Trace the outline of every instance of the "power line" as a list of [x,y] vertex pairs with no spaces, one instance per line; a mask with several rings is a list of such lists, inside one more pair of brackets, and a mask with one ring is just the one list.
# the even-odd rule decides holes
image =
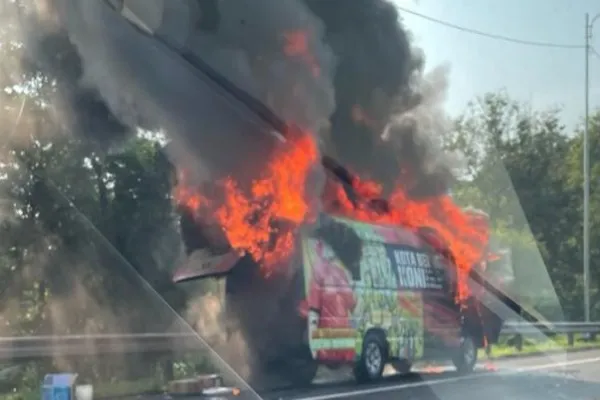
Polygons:
[[465,32],[489,38],[523,45],[552,48],[573,49],[582,49],[586,47],[584,45],[568,44],[564,44],[549,42],[532,41],[485,32],[469,28],[434,18],[400,6],[396,6],[396,8],[401,11],[438,24]]

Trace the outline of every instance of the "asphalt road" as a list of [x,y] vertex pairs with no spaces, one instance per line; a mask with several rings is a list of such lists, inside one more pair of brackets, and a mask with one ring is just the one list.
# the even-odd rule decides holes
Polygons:
[[[336,381],[318,383],[307,389],[299,390],[292,389],[266,393],[261,393],[262,398],[269,400],[310,400],[359,399],[380,400],[388,399],[419,400],[502,400],[506,399],[517,400],[600,400],[600,349],[577,353],[548,355],[498,361],[492,364],[482,364],[474,374],[467,376],[458,376],[450,367],[436,366],[426,366],[409,375],[401,376],[388,376],[380,383],[373,385],[356,385],[347,377],[342,376]],[[256,398],[251,396],[241,396],[245,398]]]

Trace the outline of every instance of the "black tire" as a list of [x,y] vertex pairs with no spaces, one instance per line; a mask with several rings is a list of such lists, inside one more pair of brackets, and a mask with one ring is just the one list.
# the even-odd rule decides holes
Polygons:
[[396,373],[402,374],[402,375],[410,373],[412,366],[412,364],[407,360],[399,360],[392,362],[392,364],[393,368],[398,372]]
[[457,352],[453,358],[453,362],[457,370],[461,374],[467,374],[472,373],[474,369],[477,362],[477,357],[478,349],[476,344],[471,335],[466,335],[461,338],[461,345]]
[[284,371],[285,377],[295,388],[302,388],[310,385],[316,376],[318,369],[318,363],[314,360],[308,347],[302,351],[300,356],[291,360],[286,366]]
[[361,356],[354,368],[354,373],[356,381],[360,383],[374,382],[378,380],[382,377],[383,371],[388,357],[386,344],[384,335],[378,332],[370,332],[365,335],[362,348]]

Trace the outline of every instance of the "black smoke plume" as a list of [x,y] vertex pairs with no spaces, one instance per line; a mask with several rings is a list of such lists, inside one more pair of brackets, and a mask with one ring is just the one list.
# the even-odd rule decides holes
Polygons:
[[424,59],[419,51],[412,48],[409,34],[399,21],[399,15],[393,4],[386,0],[329,1],[305,0],[308,5],[324,22],[326,33],[325,40],[332,48],[337,60],[334,82],[336,108],[331,118],[330,142],[327,151],[336,155],[340,162],[361,176],[373,179],[383,184],[387,191],[400,183],[413,195],[434,195],[446,190],[452,176],[450,165],[435,145],[442,129],[423,131],[424,120],[432,121],[435,109],[423,110],[423,106],[432,95],[431,90],[443,90],[444,86],[434,87],[423,78]]
[[[438,74],[432,79],[424,75],[424,59],[421,52],[412,46],[410,36],[402,24],[393,3],[387,0],[281,0],[205,1],[179,0],[184,11],[165,13],[162,30],[173,33],[165,40],[172,49],[200,58],[236,85],[266,105],[281,118],[317,131],[323,152],[333,156],[358,175],[381,182],[388,192],[399,183],[414,195],[431,195],[446,190],[452,179],[451,162],[437,149],[446,122],[439,109],[439,98],[445,88],[445,80]],[[75,49],[58,67],[71,76],[71,86],[80,87],[62,100],[73,115],[94,109],[103,115],[91,91],[98,93],[117,121],[134,128],[164,129],[173,142],[172,155],[176,163],[195,165],[197,170],[205,170],[210,163],[222,163],[226,174],[239,173],[268,154],[271,145],[255,132],[256,126],[233,116],[236,110],[221,108],[215,114],[214,97],[205,93],[212,89],[199,82],[192,71],[181,66],[182,61],[157,49],[156,40],[146,38],[100,0],[47,0],[46,12],[54,15],[58,24],[53,31],[43,31],[32,19],[29,34],[31,50],[46,59],[53,39],[67,33]],[[299,31],[307,34],[307,50],[312,60],[285,51],[285,38]],[[93,127],[80,127],[75,131],[102,138],[112,137],[121,130],[97,132]],[[227,154],[236,161],[209,160],[213,154]],[[319,77],[315,76],[309,62],[319,66]]]
[[[444,118],[439,105],[445,86],[444,75],[425,76],[423,55],[412,47],[410,38],[391,0],[164,0],[166,10],[157,32],[167,34],[162,40],[145,35],[101,0],[28,0],[45,5],[25,17],[24,41],[30,50],[28,60],[60,79],[55,104],[69,132],[91,136],[99,142],[112,143],[139,127],[163,131],[170,141],[169,154],[174,164],[187,167],[201,182],[227,175],[251,179],[277,144],[255,117],[220,94],[218,86],[201,78],[183,57],[200,59],[267,107],[281,119],[314,132],[322,153],[332,156],[357,175],[381,182],[388,193],[399,184],[414,196],[438,194],[446,190],[452,178],[451,165],[437,147],[444,130]],[[246,257],[243,268],[234,269],[241,278],[227,278],[229,305],[239,317],[251,355],[262,355],[261,366],[274,357],[298,350],[304,324],[296,316],[296,275],[285,284],[264,281],[256,271],[257,265]],[[183,215],[183,233],[188,253],[211,243],[190,215]],[[77,117],[89,113],[114,122],[109,125],[83,126],[77,122],[90,119]],[[307,42],[305,51],[285,47],[293,39]],[[235,288],[235,283],[243,282],[243,288]],[[51,50],[53,42],[60,51]]]

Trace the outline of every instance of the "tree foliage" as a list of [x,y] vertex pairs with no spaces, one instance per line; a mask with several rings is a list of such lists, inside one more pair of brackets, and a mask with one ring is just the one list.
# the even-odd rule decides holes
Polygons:
[[[6,336],[112,333],[167,332],[178,323],[178,314],[185,308],[186,294],[172,283],[171,273],[181,253],[177,219],[171,203],[172,167],[162,151],[161,140],[131,131],[117,142],[92,140],[105,132],[122,134],[126,129],[115,121],[95,93],[76,87],[78,66],[72,47],[65,36],[49,34],[44,58],[33,60],[28,58],[23,46],[12,40],[18,27],[11,18],[0,29],[0,138],[0,235],[0,335]],[[138,375],[156,365],[145,361],[146,355],[124,357],[119,361],[121,377]],[[116,372],[102,367],[102,362],[83,360],[75,369],[87,376],[103,375],[110,379]],[[35,376],[35,385],[39,384],[40,374],[52,367],[36,365],[28,367],[15,381],[29,382],[24,376]],[[63,114],[57,104],[75,104],[88,112],[74,109]],[[64,76],[64,71],[72,71],[75,77]]]
[[[446,145],[449,149],[459,150],[464,156],[462,176],[453,193],[460,203],[475,205],[489,212],[496,232],[512,249],[521,248],[513,258],[514,267],[523,285],[519,290],[521,296],[537,303],[544,297],[547,303],[556,291],[567,319],[578,320],[583,317],[582,295],[582,168],[581,133],[569,131],[561,122],[559,110],[535,111],[510,99],[504,92],[485,95],[473,102],[457,121],[454,132],[447,138]],[[599,113],[592,118],[590,133],[594,144],[600,137]],[[592,239],[598,236],[597,219],[592,211]],[[592,210],[598,207],[597,196],[598,190],[594,190]],[[597,250],[592,246],[592,271]],[[597,278],[591,282],[597,297]],[[598,177],[599,167],[591,174]],[[530,285],[533,280],[539,285],[534,288]]]

